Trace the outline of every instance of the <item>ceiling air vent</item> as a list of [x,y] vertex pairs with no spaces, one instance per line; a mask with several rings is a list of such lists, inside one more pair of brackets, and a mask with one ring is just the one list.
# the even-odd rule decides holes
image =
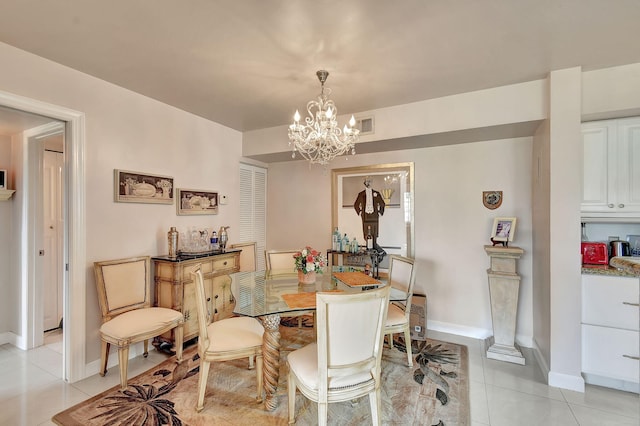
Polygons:
[[372,117],[364,117],[360,118],[356,118],[356,126],[360,131],[360,135],[367,134],[373,134],[374,132],[374,118]]

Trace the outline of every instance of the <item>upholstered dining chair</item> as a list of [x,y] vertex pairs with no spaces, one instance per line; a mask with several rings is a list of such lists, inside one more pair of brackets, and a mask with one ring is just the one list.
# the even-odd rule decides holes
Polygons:
[[391,302],[388,311],[384,332],[388,337],[390,347],[393,348],[393,334],[398,333],[404,333],[404,337],[409,368],[413,366],[410,331],[410,314],[415,276],[414,260],[409,258],[396,255],[390,255],[388,284],[392,287],[398,289],[407,294],[407,299],[399,302]]
[[239,243],[231,244],[229,247],[233,249],[241,249],[240,258],[240,272],[252,271],[256,271],[257,258],[256,247],[256,242],[247,242],[243,243]]
[[184,318],[181,312],[171,309],[151,306],[150,287],[150,256],[94,262],[94,270],[99,301],[102,314],[102,324],[99,330],[102,342],[100,376],[107,374],[107,367],[110,345],[116,345],[118,349],[121,388],[126,389],[129,351],[130,345],[142,341],[144,342],[144,356],[148,356],[148,340],[175,328],[176,355],[179,363],[182,361],[182,347]]
[[328,403],[347,401],[368,394],[371,410],[372,422],[375,426],[381,424],[381,378],[381,360],[384,324],[389,304],[390,286],[385,286],[379,289],[350,294],[330,293],[316,293],[316,319],[317,341],[290,353],[287,358],[288,372],[288,402],[289,424],[295,423],[295,397],[297,388],[306,398],[318,403],[318,425],[327,425]]
[[[293,256],[299,251],[297,250],[265,250],[265,262],[267,270],[290,270],[293,274],[296,270],[295,260]],[[304,316],[309,316],[314,317],[315,313],[314,311],[297,311],[280,315],[283,317],[298,317],[298,327],[302,328],[302,321]]]
[[200,365],[196,411],[201,412],[204,407],[204,399],[211,362],[248,358],[249,362],[249,369],[253,368],[253,360],[255,356],[255,367],[257,379],[257,391],[256,402],[262,401],[263,373],[263,366],[262,345],[264,329],[261,323],[254,318],[246,317],[233,317],[211,322],[207,311],[203,275],[199,265],[192,273],[195,282],[196,304],[199,330],[198,345],[198,351],[200,359]]
[[293,257],[299,250],[265,250],[265,262],[267,270],[283,270],[288,269],[292,271],[290,272],[295,272],[295,260]]

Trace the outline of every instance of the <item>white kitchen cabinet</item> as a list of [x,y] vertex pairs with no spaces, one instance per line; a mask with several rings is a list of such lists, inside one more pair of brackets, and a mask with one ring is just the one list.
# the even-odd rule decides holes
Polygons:
[[640,278],[582,274],[582,370],[585,382],[640,393]]
[[583,146],[583,194],[581,208],[584,217],[640,217],[640,117],[588,122],[582,124]]

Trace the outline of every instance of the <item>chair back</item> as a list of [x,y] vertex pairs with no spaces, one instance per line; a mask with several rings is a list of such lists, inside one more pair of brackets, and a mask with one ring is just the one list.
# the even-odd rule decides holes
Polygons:
[[393,287],[407,293],[410,299],[413,292],[413,288],[415,281],[415,275],[414,260],[412,259],[396,255],[390,256],[389,279],[389,284]]
[[198,344],[199,353],[203,354],[209,346],[209,340],[207,327],[209,323],[208,318],[209,317],[206,305],[206,296],[204,286],[203,274],[201,269],[201,265],[197,265],[195,269],[191,273],[194,278],[196,302],[197,320],[199,333]]
[[150,288],[150,256],[94,262],[94,270],[99,302],[104,323],[121,314],[132,310],[151,307]]
[[240,254],[240,272],[251,271],[251,272],[256,271],[256,262],[257,258],[256,249],[256,242],[248,242],[246,243],[241,243],[231,244],[230,248],[238,249],[242,250]]
[[266,270],[279,269],[289,269],[293,272],[295,269],[295,263],[294,254],[298,252],[297,250],[266,250],[265,253]]
[[379,289],[352,294],[330,293],[316,293],[316,308],[319,387],[319,398],[325,400],[332,379],[363,374],[364,382],[370,379],[379,380],[384,329],[389,301],[390,286],[385,286]]
[[415,272],[414,261],[413,259],[395,255],[390,256],[389,281],[389,285],[406,293],[408,297],[403,301],[394,301],[392,303],[400,308],[404,311],[407,323],[410,319],[410,312],[412,301],[414,282],[415,284]]

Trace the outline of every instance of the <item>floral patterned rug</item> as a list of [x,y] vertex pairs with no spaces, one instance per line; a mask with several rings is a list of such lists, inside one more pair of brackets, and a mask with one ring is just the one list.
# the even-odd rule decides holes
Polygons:
[[[174,357],[169,358],[158,366],[128,381],[128,387],[123,391],[117,386],[55,415],[51,421],[62,426],[120,425],[287,425],[287,395],[286,356],[290,352],[314,340],[314,331],[310,328],[287,327],[284,323],[281,327],[282,342],[278,396],[279,406],[272,412],[265,411],[263,405],[255,402],[255,371],[247,369],[247,360],[226,361],[213,364],[210,371],[204,409],[200,414],[195,411],[199,364],[199,359],[195,345],[185,349],[183,363],[177,364]],[[412,424],[445,426],[470,424],[468,385],[468,352],[466,346],[431,340],[413,342],[414,368],[407,367],[403,341],[398,338],[393,349],[386,347],[383,354],[382,422],[386,425],[405,425]],[[369,400],[365,397],[353,401],[329,404],[328,424],[339,425],[358,425],[371,423]],[[296,398],[296,422],[301,425],[317,424],[317,406],[299,393]]]

